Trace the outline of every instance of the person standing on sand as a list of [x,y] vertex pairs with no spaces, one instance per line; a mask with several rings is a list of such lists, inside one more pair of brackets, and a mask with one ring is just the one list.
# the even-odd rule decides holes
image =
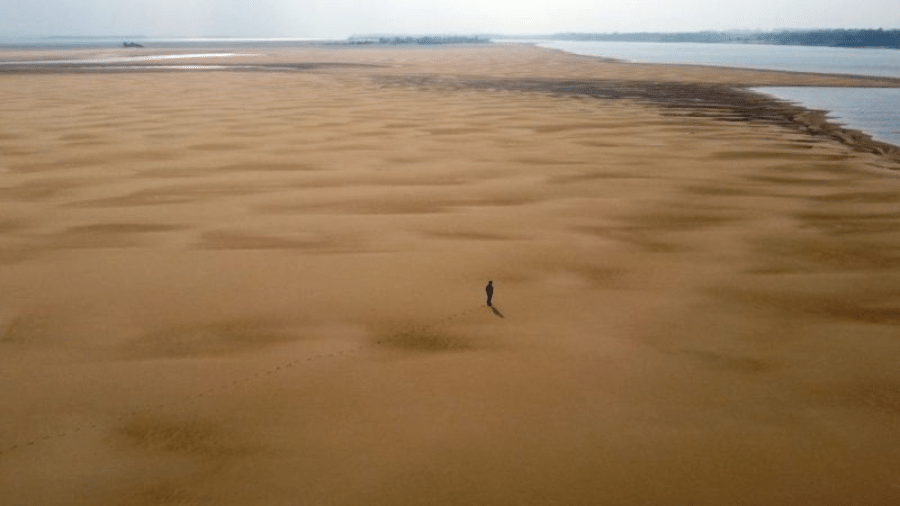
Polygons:
[[492,300],[494,288],[493,289],[492,281],[488,281],[488,283],[485,289],[486,290],[487,298],[487,306],[492,306]]

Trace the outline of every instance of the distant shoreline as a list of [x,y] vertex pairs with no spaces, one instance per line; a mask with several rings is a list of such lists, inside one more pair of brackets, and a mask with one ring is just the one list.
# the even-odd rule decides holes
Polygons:
[[246,42],[273,43],[386,44],[419,44],[423,45],[473,43],[481,44],[507,40],[528,39],[532,40],[682,43],[747,44],[826,47],[900,49],[900,29],[822,29],[818,30],[745,31],[653,32],[607,33],[572,32],[532,35],[481,34],[461,35],[424,35],[392,34],[354,35],[344,38],[268,37],[238,37],[216,36],[189,37],[115,36],[40,36],[0,37],[0,47],[18,47],[71,45],[92,46],[99,44],[120,44],[126,41],[155,41],[165,43],[191,42],[219,43]]
[[[541,40],[631,42],[682,43],[713,43],[840,47],[853,48],[877,48],[900,49],[900,29],[891,30],[875,29],[791,30],[769,32],[726,32],[714,31],[665,33],[661,32],[613,33],[563,33],[530,37]],[[512,37],[496,36],[497,40]]]

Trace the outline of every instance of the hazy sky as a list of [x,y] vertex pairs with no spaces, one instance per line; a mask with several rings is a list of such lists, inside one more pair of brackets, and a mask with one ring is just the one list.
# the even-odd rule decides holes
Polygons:
[[719,0],[256,0],[0,0],[0,36],[45,35],[249,36],[340,38],[355,34],[376,33],[478,33],[533,34],[569,31],[602,32],[801,28],[900,28],[900,11],[895,0],[746,0],[731,2]]

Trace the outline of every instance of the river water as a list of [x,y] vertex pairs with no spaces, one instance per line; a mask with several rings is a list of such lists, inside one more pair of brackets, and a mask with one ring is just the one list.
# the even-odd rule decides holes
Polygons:
[[[893,77],[900,77],[900,50],[869,48],[842,48],[745,44],[722,44],[690,43],[542,41],[539,45],[582,55],[600,56],[644,63],[678,63],[794,71]],[[864,132],[879,140],[900,146],[900,89],[868,88],[781,87],[777,88],[754,88],[754,90],[813,109],[829,111],[829,118],[835,122]]]

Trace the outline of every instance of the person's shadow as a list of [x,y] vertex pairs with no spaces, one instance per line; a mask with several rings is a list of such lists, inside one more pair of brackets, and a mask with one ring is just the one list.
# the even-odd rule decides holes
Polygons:
[[505,318],[503,314],[497,309],[493,306],[488,306],[492,311],[495,315],[501,318]]

